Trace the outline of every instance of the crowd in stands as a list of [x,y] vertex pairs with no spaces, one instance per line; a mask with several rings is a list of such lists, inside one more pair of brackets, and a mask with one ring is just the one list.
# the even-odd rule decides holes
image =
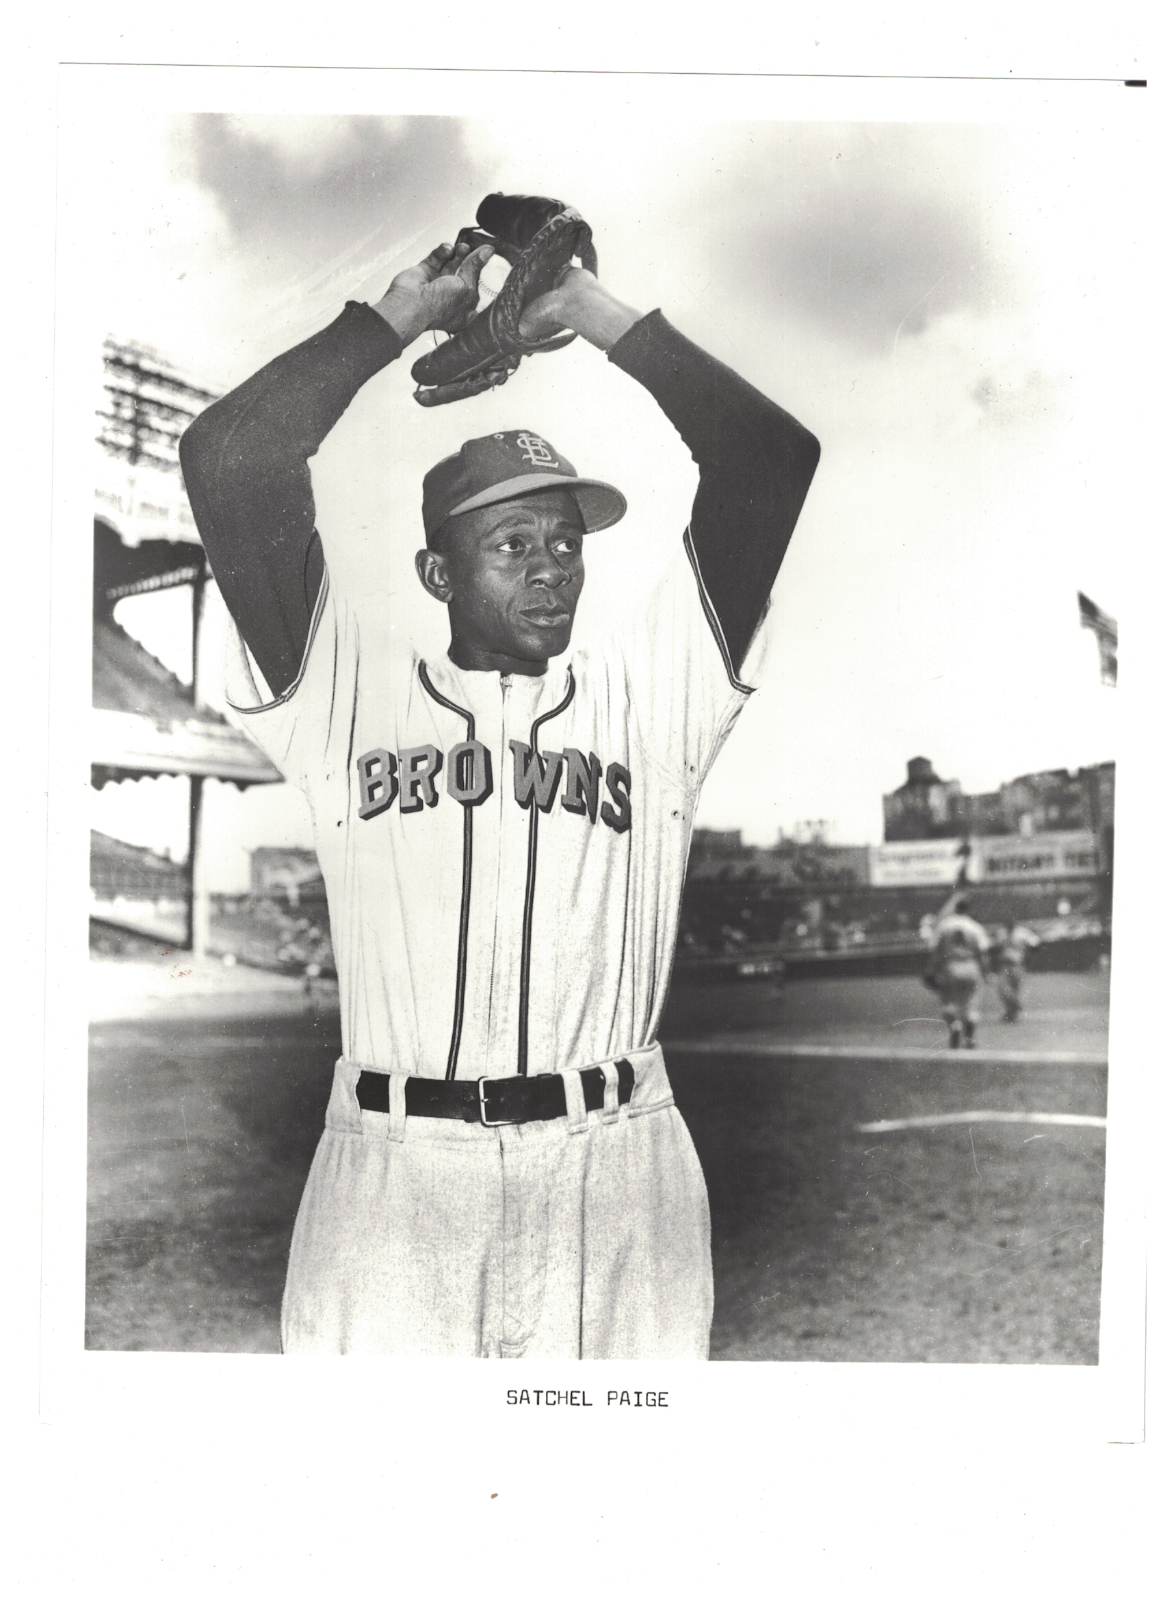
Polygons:
[[310,978],[335,978],[335,961],[330,936],[326,900],[320,899],[290,904],[286,898],[273,895],[251,895],[218,901],[212,921],[212,945],[218,951],[250,964]]
[[[756,890],[745,882],[723,883],[705,879],[688,883],[682,907],[677,958],[679,963],[761,953],[772,958],[835,952],[921,951],[941,892],[936,890],[931,908],[913,893],[889,896],[862,888],[813,895]],[[211,949],[223,957],[313,980],[335,978],[335,963],[324,896],[297,897],[276,893],[215,897],[211,926]],[[1109,924],[1089,892],[1073,903],[1065,899],[1038,903],[1028,896],[977,896],[980,918],[995,939],[1017,920],[1029,927],[1042,942],[1109,938]],[[131,954],[125,937],[97,924],[95,953]]]
[[[934,891],[932,906],[912,895],[877,904],[868,889],[803,897],[748,896],[739,882],[729,888],[704,882],[689,885],[680,920],[679,960],[730,956],[763,947],[781,954],[900,949],[923,950],[931,920],[945,891]],[[1045,942],[1106,938],[1110,927],[1092,891],[1086,891],[1074,902],[1060,895],[1049,900],[1043,895],[980,895],[980,914],[995,942],[1014,922],[1021,922]]]

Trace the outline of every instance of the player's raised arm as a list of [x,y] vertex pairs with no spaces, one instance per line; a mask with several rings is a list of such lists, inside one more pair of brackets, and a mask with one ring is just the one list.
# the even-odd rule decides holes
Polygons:
[[608,353],[609,359],[648,388],[681,435],[699,467],[700,481],[692,512],[691,537],[703,587],[715,611],[734,671],[737,675],[765,608],[820,457],[819,443],[807,429],[735,373],[676,331],[657,310],[644,317],[615,299],[598,279],[582,268],[570,268],[553,291],[531,304],[520,326],[523,335],[543,338],[563,323]]
[[487,246],[471,253],[442,244],[419,264],[399,274],[375,308],[351,301],[331,325],[276,359],[207,410],[187,430],[180,443],[181,462],[194,517],[223,597],[272,692],[279,695],[295,681],[301,666],[324,569],[308,463],[364,383],[395,358],[426,328],[457,329],[476,309],[478,273],[491,252]]

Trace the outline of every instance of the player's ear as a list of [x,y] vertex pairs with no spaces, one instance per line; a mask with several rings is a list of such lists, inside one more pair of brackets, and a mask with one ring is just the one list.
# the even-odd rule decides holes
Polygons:
[[434,598],[443,604],[448,604],[452,597],[452,589],[443,552],[425,548],[416,552],[415,563],[418,577],[425,590]]

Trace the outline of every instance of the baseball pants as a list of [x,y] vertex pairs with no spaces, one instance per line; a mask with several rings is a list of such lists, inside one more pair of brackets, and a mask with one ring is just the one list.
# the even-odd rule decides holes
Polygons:
[[1005,1020],[1010,1021],[1015,1020],[1021,1011],[1022,967],[1009,963],[1003,963],[998,970],[998,986],[999,996],[1002,1002]]
[[325,1125],[296,1218],[283,1303],[282,1332],[284,1353],[612,1359],[707,1358],[713,1301],[709,1211],[703,1175],[686,1126],[674,1104],[661,1050],[657,1045],[623,1054],[636,1071],[630,1103],[617,1107],[616,1072],[608,1062],[606,1106],[586,1112],[576,1072],[564,1073],[569,1114],[554,1120],[496,1127],[405,1115],[402,1074],[392,1074],[392,1113],[363,1110],[355,1097],[360,1065],[338,1061]]
[[967,963],[952,964],[939,978],[939,993],[942,1004],[942,1014],[946,1022],[951,1025],[956,1022],[976,1024],[979,1020],[978,996],[981,982],[979,970],[974,965]]

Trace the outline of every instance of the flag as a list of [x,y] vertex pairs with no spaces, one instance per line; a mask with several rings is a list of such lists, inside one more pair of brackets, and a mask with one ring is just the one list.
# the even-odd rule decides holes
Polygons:
[[1117,681],[1117,653],[1118,633],[1116,620],[1102,610],[1080,590],[1078,596],[1080,626],[1094,632],[1098,644],[1101,681],[1103,685],[1114,687]]

